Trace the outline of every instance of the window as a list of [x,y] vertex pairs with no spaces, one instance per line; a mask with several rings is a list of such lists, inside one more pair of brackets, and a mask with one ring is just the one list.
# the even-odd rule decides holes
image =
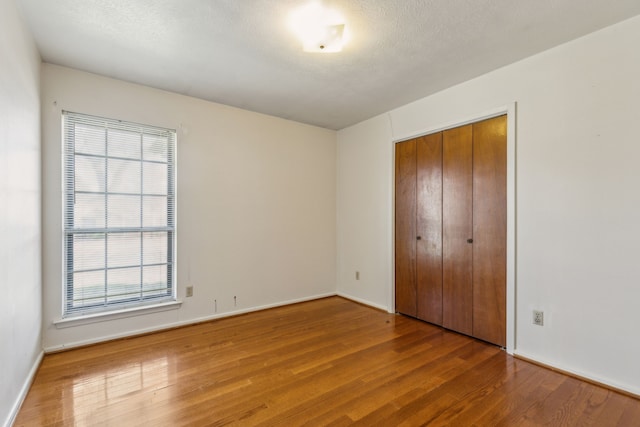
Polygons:
[[174,300],[175,254],[175,131],[161,128],[67,112],[63,112],[64,126],[64,244],[65,295],[64,314],[70,316]]

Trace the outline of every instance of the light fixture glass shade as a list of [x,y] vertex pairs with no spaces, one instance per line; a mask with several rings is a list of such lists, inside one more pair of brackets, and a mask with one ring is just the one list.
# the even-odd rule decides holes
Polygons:
[[343,40],[344,24],[332,25],[319,28],[315,37],[311,37],[303,41],[303,50],[306,52],[323,52],[327,53],[334,52],[340,52],[343,47]]
[[340,14],[334,10],[324,8],[319,2],[313,2],[293,11],[290,16],[289,26],[302,42],[304,51],[321,53],[338,52],[342,50],[345,40],[345,27],[344,20]]

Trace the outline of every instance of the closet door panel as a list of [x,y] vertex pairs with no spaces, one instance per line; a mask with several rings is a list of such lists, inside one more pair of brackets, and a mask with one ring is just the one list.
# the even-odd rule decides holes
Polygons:
[[473,237],[472,205],[473,201],[472,182],[473,165],[472,124],[443,132],[443,297],[443,326],[465,334],[471,335],[473,331],[473,290],[472,263],[473,245],[467,241]]
[[506,115],[473,124],[473,219],[474,223],[473,238],[473,336],[506,347],[506,163]]
[[416,268],[417,278],[417,317],[421,319],[435,324],[442,325],[442,132],[417,138],[417,204],[416,231],[421,240],[416,240],[417,260]]
[[405,314],[416,317],[417,313],[416,276],[416,140],[411,140],[396,144],[395,175],[396,198],[395,203],[395,285],[396,311]]

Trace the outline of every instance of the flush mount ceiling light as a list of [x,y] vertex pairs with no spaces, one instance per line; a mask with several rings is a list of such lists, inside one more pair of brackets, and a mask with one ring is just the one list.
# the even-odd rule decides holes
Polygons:
[[292,30],[302,42],[304,51],[320,53],[340,52],[345,44],[346,36],[344,19],[337,11],[325,8],[320,2],[312,2],[295,10],[290,14],[289,25]]

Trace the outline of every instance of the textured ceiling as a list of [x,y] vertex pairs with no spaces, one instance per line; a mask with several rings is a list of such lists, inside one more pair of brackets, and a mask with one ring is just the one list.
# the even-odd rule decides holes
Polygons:
[[16,0],[34,35],[44,61],[331,129],[340,129],[554,46],[633,16],[640,14],[640,0],[336,0],[323,2],[341,11],[351,34],[351,41],[340,54],[306,54],[286,26],[289,11],[308,0]]

